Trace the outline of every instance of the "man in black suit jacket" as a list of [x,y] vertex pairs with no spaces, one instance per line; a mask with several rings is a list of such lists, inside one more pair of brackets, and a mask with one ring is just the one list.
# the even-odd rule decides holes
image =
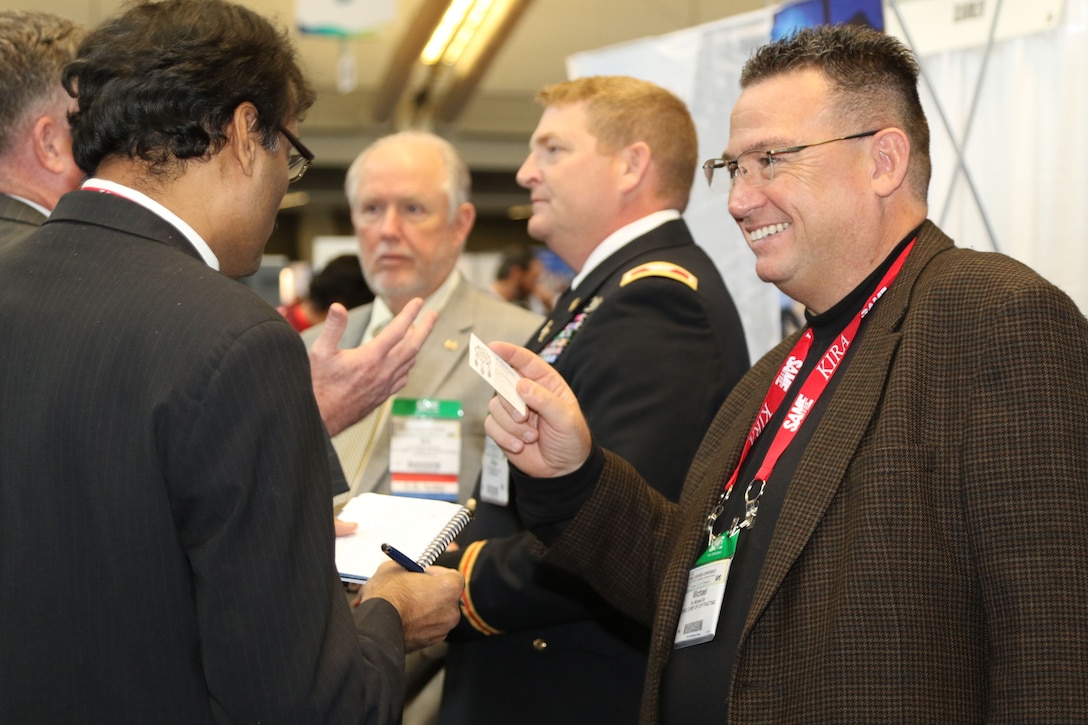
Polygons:
[[[683,102],[652,83],[625,77],[595,77],[547,86],[538,96],[545,110],[530,143],[530,152],[517,177],[530,192],[534,211],[527,228],[577,272],[570,290],[560,297],[546,323],[529,339],[528,347],[556,367],[578,395],[597,442],[626,456],[656,489],[675,501],[701,435],[733,385],[748,370],[748,354],[739,315],[712,260],[696,245],[680,213],[686,206],[696,168],[697,141],[693,123]],[[538,564],[532,535],[525,531],[514,507],[515,494],[504,476],[482,481],[476,516],[461,551],[444,556],[442,563],[460,568],[467,581],[462,620],[449,648],[441,714],[442,723],[632,723],[637,719],[649,631],[609,606],[580,581]],[[538,697],[540,684],[547,683],[548,698]]]
[[292,131],[314,97],[285,36],[250,10],[218,0],[172,0],[136,6],[91,34],[64,75],[65,87],[79,98],[71,132],[76,162],[93,177],[62,200],[41,230],[0,256],[0,557],[0,722],[393,722],[400,718],[405,650],[440,640],[456,619],[462,577],[451,570],[412,575],[389,562],[372,578],[353,616],[334,570],[327,439],[311,386],[305,349],[297,335],[277,312],[231,278],[255,271],[287,184],[301,176],[312,157]]
[[74,104],[59,82],[64,66],[74,58],[77,46],[86,33],[77,23],[50,14],[30,11],[0,10],[0,121],[0,249],[28,237],[41,224],[63,194],[77,187],[83,175],[72,157],[66,114]]

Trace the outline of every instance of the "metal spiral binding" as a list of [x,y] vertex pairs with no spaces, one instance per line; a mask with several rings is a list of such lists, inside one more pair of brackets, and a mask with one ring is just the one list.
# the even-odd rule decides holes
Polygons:
[[461,507],[447,524],[431,542],[416,561],[421,566],[425,568],[430,566],[447,547],[452,540],[459,534],[471,518],[472,512],[468,507]]

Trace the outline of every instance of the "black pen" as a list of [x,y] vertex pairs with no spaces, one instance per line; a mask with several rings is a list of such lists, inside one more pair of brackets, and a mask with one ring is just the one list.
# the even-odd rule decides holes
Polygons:
[[395,548],[388,544],[383,543],[381,546],[382,551],[394,561],[401,565],[405,569],[412,572],[424,573],[423,567]]

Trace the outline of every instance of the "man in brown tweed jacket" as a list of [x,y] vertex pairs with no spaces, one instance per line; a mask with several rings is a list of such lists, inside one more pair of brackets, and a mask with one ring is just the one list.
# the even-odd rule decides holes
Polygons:
[[927,220],[928,130],[917,92],[918,65],[899,41],[868,29],[841,27],[804,31],[758,50],[745,66],[726,152],[703,167],[729,189],[729,209],[755,253],[758,274],[807,307],[809,324],[758,361],[724,403],[702,443],[677,505],[647,487],[622,459],[593,445],[570,389],[542,361],[517,347],[494,347],[525,375],[518,388],[531,410],[526,418],[496,398],[487,428],[515,463],[521,513],[548,546],[545,561],[578,573],[625,612],[654,625],[642,712],[643,723],[734,722],[1069,722],[1084,719],[1088,704],[1088,323],[1070,299],[1024,266],[1002,255],[963,250]]

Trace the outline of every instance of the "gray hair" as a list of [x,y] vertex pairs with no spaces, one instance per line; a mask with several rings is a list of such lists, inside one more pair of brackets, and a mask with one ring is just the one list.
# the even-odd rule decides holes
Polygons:
[[61,75],[66,65],[74,59],[79,44],[86,35],[86,30],[77,23],[48,13],[13,10],[0,11],[0,117],[0,156],[6,154],[11,147],[21,124],[33,113],[40,111],[62,97]]
[[470,201],[471,189],[471,178],[467,167],[454,147],[449,141],[435,134],[419,131],[403,131],[382,137],[371,144],[359,154],[348,169],[345,180],[345,190],[349,203],[353,203],[364,167],[370,155],[374,150],[388,145],[406,142],[421,142],[433,145],[440,153],[445,171],[442,187],[446,193],[449,206],[448,219],[451,223],[455,218],[457,210],[461,205]]

